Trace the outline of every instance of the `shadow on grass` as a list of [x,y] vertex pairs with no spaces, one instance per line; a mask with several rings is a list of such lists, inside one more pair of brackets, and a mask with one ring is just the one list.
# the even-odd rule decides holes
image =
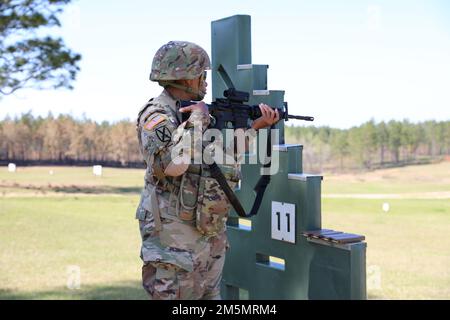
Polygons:
[[142,287],[141,282],[135,281],[130,281],[126,282],[120,282],[109,284],[86,285],[77,290],[71,290],[66,287],[60,287],[45,291],[34,291],[32,292],[18,291],[7,289],[0,289],[0,300],[147,300],[148,296]]
[[5,187],[30,190],[37,191],[44,194],[47,192],[68,193],[68,194],[73,193],[100,194],[140,194],[142,190],[142,187],[128,187],[100,186],[94,186],[72,185],[55,185],[49,184],[45,186],[41,186],[29,184],[21,184],[16,183],[10,184],[0,185],[0,187]]
[[48,190],[49,191],[59,192],[64,193],[75,193],[98,194],[138,194],[142,192],[142,187],[93,187],[81,186],[71,185],[73,186],[68,186],[56,187],[52,189]]
[[387,298],[381,295],[381,293],[375,293],[377,294],[371,293],[369,292],[367,295],[367,299],[370,300],[388,300]]

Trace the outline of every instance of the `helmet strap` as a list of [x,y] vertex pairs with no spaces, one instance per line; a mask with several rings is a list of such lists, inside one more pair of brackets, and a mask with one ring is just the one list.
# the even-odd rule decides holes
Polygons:
[[170,86],[184,91],[191,94],[195,94],[197,96],[196,99],[198,101],[202,100],[203,98],[199,90],[194,90],[193,88],[176,83],[172,81],[159,81],[159,84],[165,88],[168,86]]

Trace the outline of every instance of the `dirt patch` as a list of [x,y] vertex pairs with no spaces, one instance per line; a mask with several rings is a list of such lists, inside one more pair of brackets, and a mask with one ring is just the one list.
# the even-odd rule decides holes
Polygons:
[[364,199],[450,199],[450,191],[443,192],[431,192],[413,193],[391,194],[322,194],[322,198],[341,198]]
[[61,198],[68,197],[72,198],[85,197],[98,197],[105,196],[122,197],[129,196],[126,194],[122,194],[100,193],[91,194],[85,193],[61,193],[51,192],[43,193],[31,192],[27,193],[21,192],[0,192],[0,198],[35,198],[56,197]]
[[374,171],[351,174],[325,174],[324,178],[329,181],[335,181],[355,183],[362,182],[386,182],[388,183],[393,181],[400,182],[409,182],[413,181],[420,182],[429,182],[450,183],[450,162],[442,162],[442,163],[424,166],[411,166],[400,168],[383,169]]
[[13,182],[15,183],[0,183],[0,192],[2,188],[8,189],[12,189],[14,191],[8,190],[3,192],[4,194],[15,193],[20,193],[21,190],[25,194],[32,194],[41,195],[45,196],[48,193],[75,194],[121,194],[123,193],[132,194],[136,193],[137,194],[141,192],[142,188],[136,187],[124,187],[102,186],[79,185],[49,184],[44,185],[34,184],[24,184]]

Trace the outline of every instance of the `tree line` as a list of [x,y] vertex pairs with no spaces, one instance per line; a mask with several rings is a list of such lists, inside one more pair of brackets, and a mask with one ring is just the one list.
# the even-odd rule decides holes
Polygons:
[[[406,120],[376,123],[372,120],[359,126],[348,129],[339,129],[327,127],[295,126],[287,126],[285,132],[286,143],[298,143],[304,145],[303,160],[305,170],[316,172],[327,170],[371,169],[437,160],[450,155],[450,121],[429,121],[418,123],[412,123]],[[60,115],[56,117],[51,114],[45,117],[34,117],[30,111],[15,118],[7,117],[0,122],[0,162],[14,161],[24,163],[99,164],[125,166],[143,166],[136,133],[135,123],[127,120],[111,123],[105,121],[100,123],[84,118],[78,119],[70,115]]]
[[286,132],[286,142],[304,144],[303,156],[304,166],[310,170],[320,172],[326,170],[340,171],[352,169],[372,169],[430,162],[448,158],[450,154],[450,121],[428,121],[417,123],[412,123],[408,120],[383,122],[376,123],[373,119],[363,124],[347,129],[338,129],[327,127],[287,127]]
[[51,113],[46,117],[35,117],[29,112],[19,117],[13,118],[7,117],[0,123],[0,157],[3,161],[32,162],[43,163],[48,162],[66,164],[81,164],[102,163],[106,165],[110,163],[115,163],[123,166],[127,166],[138,163],[142,163],[142,158],[139,152],[135,123],[125,120],[114,123],[105,122],[99,123],[85,118],[79,119],[69,115],[61,115],[54,117]]

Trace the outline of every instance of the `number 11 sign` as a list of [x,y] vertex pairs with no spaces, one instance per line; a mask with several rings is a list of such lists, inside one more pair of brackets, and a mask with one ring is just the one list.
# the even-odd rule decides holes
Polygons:
[[286,242],[295,243],[296,238],[295,225],[296,227],[295,220],[296,216],[295,209],[295,205],[293,204],[277,202],[273,201],[272,204],[271,227],[272,225],[272,239],[280,240]]

